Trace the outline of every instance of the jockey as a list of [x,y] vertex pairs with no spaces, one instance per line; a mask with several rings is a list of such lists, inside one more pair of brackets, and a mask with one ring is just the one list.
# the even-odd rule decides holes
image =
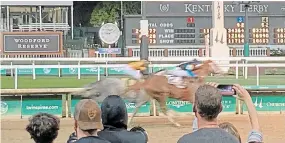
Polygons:
[[124,67],[124,69],[125,73],[129,75],[138,80],[140,80],[142,78],[142,74],[141,72],[145,70],[146,70],[146,66],[148,65],[148,61],[146,60],[139,60],[141,61],[133,62],[132,62],[126,65],[126,67]]
[[195,59],[193,61],[180,63],[177,67],[176,65],[176,68],[173,70],[168,71],[168,75],[169,74],[180,77],[197,77],[197,75],[192,72],[194,71],[192,71],[195,67],[197,65],[201,63],[201,62]]

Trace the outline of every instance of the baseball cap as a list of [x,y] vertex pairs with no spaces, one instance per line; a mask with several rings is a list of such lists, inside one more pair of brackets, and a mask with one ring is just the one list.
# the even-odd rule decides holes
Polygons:
[[103,129],[103,127],[101,119],[101,111],[99,106],[95,100],[89,99],[82,99],[84,100],[80,100],[76,105],[74,113],[74,117],[77,122],[78,126],[81,130],[99,129]]

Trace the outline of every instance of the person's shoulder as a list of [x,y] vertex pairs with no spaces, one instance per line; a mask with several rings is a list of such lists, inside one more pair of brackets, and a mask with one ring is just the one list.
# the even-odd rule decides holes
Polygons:
[[[179,139],[177,143],[188,143],[191,139],[192,141],[193,135],[193,133],[189,133],[184,135],[180,138]],[[194,133],[195,133],[195,132],[194,131]]]
[[87,136],[89,137],[85,137],[78,139],[80,140],[78,140],[73,143],[88,143],[92,142],[101,143],[112,143],[110,142],[109,141],[104,139],[97,136]]
[[209,128],[205,129],[200,130],[202,131],[202,135],[212,136],[210,138],[217,141],[224,142],[238,143],[239,142],[237,138],[231,134],[227,132],[223,129],[219,128]]
[[206,143],[210,141],[212,142],[223,143],[231,142],[232,143],[238,143],[238,140],[233,136],[222,129],[218,128],[203,128],[205,129],[200,129],[196,131],[185,135],[180,138],[177,143],[186,143],[193,142]]
[[136,131],[138,132],[123,130],[103,130],[99,132],[98,131],[98,135],[103,138],[112,142],[111,140],[116,140],[120,141],[119,140],[123,142],[125,141],[136,142],[136,143],[145,142],[148,140],[146,135],[141,132]]

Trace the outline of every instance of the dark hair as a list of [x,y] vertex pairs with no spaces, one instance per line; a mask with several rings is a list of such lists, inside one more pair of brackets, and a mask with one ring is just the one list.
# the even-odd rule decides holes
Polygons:
[[218,89],[210,85],[201,85],[197,90],[195,94],[195,109],[201,117],[208,121],[212,121],[213,119],[217,118],[218,114],[220,113],[222,109],[222,105],[221,100],[222,102],[222,96],[219,92]]
[[55,140],[58,135],[58,133],[60,121],[57,117],[47,113],[39,113],[37,114],[36,114],[29,119],[29,123],[26,128],[26,131],[29,132],[30,135],[33,140],[37,143],[51,143]]
[[86,130],[82,130],[83,132],[87,132],[88,134],[92,135],[98,130],[96,129],[90,129]]
[[239,141],[241,143],[241,139],[240,134],[239,134],[237,129],[236,129],[234,125],[228,122],[226,122],[219,124],[219,126],[220,128],[225,130],[227,132],[231,134],[236,137]]
[[147,143],[148,141],[148,135],[144,128],[140,127],[141,126],[138,126],[134,127],[129,131],[134,132],[141,132],[144,136]]

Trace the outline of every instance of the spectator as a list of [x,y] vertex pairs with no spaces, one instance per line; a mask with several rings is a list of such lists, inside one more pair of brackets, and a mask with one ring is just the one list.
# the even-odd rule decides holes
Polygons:
[[239,141],[239,143],[241,143],[241,139],[240,134],[239,134],[237,129],[236,129],[234,125],[228,122],[224,122],[224,123],[219,124],[219,126],[222,130],[223,129],[229,133],[235,136]]
[[[244,88],[239,85],[234,85],[234,87],[233,87],[237,92],[239,95],[237,98],[244,101],[248,109],[250,121],[251,123],[252,129],[249,134],[247,143],[261,143],[263,139],[262,134],[260,131],[260,129],[257,114],[255,107],[252,102],[250,95]],[[241,139],[237,129],[234,126],[234,125],[228,122],[224,122],[224,123],[219,124],[219,127],[223,129],[236,137],[239,141],[241,143]],[[193,122],[193,131],[194,131],[198,130],[197,119],[196,117]]]
[[47,113],[39,113],[33,116],[29,119],[29,123],[26,128],[26,131],[29,132],[29,133],[31,137],[35,142],[36,143],[53,143],[53,141],[57,138],[58,134],[59,126],[60,122],[59,118]]
[[[83,99],[78,102],[75,108],[74,114],[75,124],[75,134],[73,135],[76,135],[78,140],[73,143],[90,143],[94,142],[99,143],[110,143],[110,142],[97,136],[98,131],[103,128],[103,126],[101,120],[101,111],[98,105],[95,100],[89,99]],[[70,138],[69,141],[73,141]]]
[[146,143],[148,140],[147,134],[143,128],[139,127],[135,127],[129,131],[127,129],[128,116],[127,109],[125,103],[120,96],[115,95],[111,95],[104,99],[101,106],[102,114],[102,120],[104,127],[104,129],[97,134],[101,137],[104,138],[112,143]]
[[219,128],[218,125],[217,118],[219,114],[222,110],[222,96],[217,89],[215,84],[211,84],[213,85],[203,85],[198,88],[195,94],[194,109],[195,116],[197,117],[198,126],[198,130],[192,133],[188,134],[185,135],[178,140],[178,143],[209,143],[207,142],[216,143],[238,143],[238,141],[234,136]]
[[263,139],[262,134],[260,130],[259,122],[257,112],[253,103],[250,95],[246,89],[245,89],[241,86],[237,84],[236,83],[233,87],[236,91],[238,94],[237,98],[245,102],[245,103],[247,107],[251,124],[252,129],[250,133],[249,132],[248,141],[246,142],[251,143],[257,143],[262,142]]

